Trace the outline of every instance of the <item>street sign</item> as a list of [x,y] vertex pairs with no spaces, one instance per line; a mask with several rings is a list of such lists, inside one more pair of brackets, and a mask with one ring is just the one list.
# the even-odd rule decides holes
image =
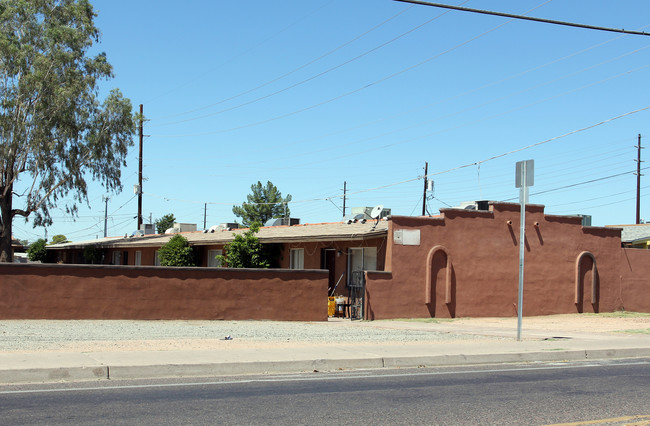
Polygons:
[[[534,160],[527,160],[525,161],[521,161],[516,163],[516,188],[522,188],[524,180],[526,186],[534,186]],[[523,173],[525,169],[525,174]]]

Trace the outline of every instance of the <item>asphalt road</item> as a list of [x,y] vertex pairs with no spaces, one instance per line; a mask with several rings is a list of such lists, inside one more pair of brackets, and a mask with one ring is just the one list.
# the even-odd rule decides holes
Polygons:
[[368,371],[223,378],[219,379],[134,382],[126,381],[48,385],[8,386],[0,387],[0,424],[234,424],[441,424],[448,425],[461,424],[536,425],[612,419],[608,424],[625,424],[633,421],[650,422],[650,359],[633,361],[522,365],[462,368]]

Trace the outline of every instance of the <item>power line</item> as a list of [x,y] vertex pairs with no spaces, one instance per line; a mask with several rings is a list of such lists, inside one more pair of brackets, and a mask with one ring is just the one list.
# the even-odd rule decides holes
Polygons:
[[490,161],[528,149],[544,144],[587,130],[591,129],[634,114],[650,109],[650,105],[642,108],[622,114],[582,128],[571,131],[562,135],[551,138],[517,149],[493,156],[487,159],[459,166],[432,174],[433,175],[437,175],[450,172],[456,170],[481,164]]
[[[580,182],[550,189],[536,192],[529,194],[532,196],[560,190],[565,189],[596,182],[606,180],[625,175],[633,174],[635,171],[628,171],[616,174]],[[508,199],[503,201],[510,201],[518,199],[518,197]],[[647,167],[642,170],[644,170],[650,167]]]
[[[311,105],[270,118],[230,128],[207,132],[191,134],[169,135],[158,134],[157,137],[175,137],[204,136],[230,132],[243,129],[257,126],[279,120],[317,108],[360,92],[374,86],[378,85],[407,72],[424,65],[444,55],[452,52],[508,24],[511,21],[507,21],[454,46],[411,66],[407,67],[350,91]],[[232,107],[228,109],[211,114],[212,115],[231,110],[256,101],[254,100],[244,104]],[[310,77],[307,81],[317,77],[330,71],[328,70],[314,76]],[[344,63],[336,66],[337,68],[356,59],[356,57]],[[303,82],[299,82],[288,88],[281,89],[282,92]],[[273,95],[272,94],[258,99],[266,98]],[[540,5],[530,10],[536,10]],[[382,45],[371,50],[378,49]],[[550,0],[542,4],[547,4]],[[367,52],[359,56],[367,54]]]
[[611,32],[635,35],[650,36],[650,33],[596,26],[584,24],[540,18],[492,11],[477,9],[463,7],[423,1],[417,0],[393,0],[400,2],[416,4],[454,10],[476,13],[504,17],[515,19],[532,21],[579,28]]
[[[500,84],[581,54],[617,40],[625,36],[621,35],[562,57],[501,79],[444,99],[392,115],[373,120],[319,136],[314,136],[282,145],[286,147],[294,146],[359,129],[400,117],[409,115],[414,112],[419,111],[457,99]],[[517,94],[525,92],[576,74],[643,50],[648,47],[643,47],[598,64],[564,76],[494,100],[451,114],[453,115],[479,108]],[[343,144],[338,146],[347,146],[358,143],[366,142],[407,130],[415,128],[419,126],[450,117],[449,115],[428,120],[395,130],[364,138]],[[303,157],[338,148],[335,146],[302,153],[292,157]],[[252,162],[248,161],[246,165],[264,163],[277,161],[277,158],[266,158],[262,160]],[[282,159],[287,159],[287,155],[283,153]],[[605,79],[591,85],[603,83]],[[563,93],[566,94],[570,93],[578,89]],[[617,78],[620,74],[609,79]],[[411,141],[416,139],[410,139],[404,142]],[[431,133],[424,136],[431,136]]]
[[[601,126],[622,118],[650,109],[650,105],[642,108],[622,114],[576,130],[513,150],[478,161],[466,164],[437,172],[429,172],[428,175],[433,176],[441,175],[465,168],[475,166],[538,146],[552,142],[585,131]],[[352,195],[376,191],[416,181],[423,178],[423,176],[417,176],[417,177],[387,184],[376,187],[360,190],[353,192],[348,192],[347,195]],[[344,194],[321,198],[314,198],[302,200],[290,200],[290,204],[306,203],[318,201],[329,201],[336,198],[342,198]],[[206,201],[197,201],[173,198],[150,193],[145,194],[147,195],[161,198],[167,201],[181,201],[187,203],[193,203],[204,204]],[[207,202],[207,204],[224,205],[235,205],[241,203],[223,202]],[[631,172],[627,172],[599,179],[602,180],[630,173]],[[573,186],[586,183],[582,182]],[[540,192],[532,195],[536,195],[543,192]],[[269,203],[260,203],[264,205]],[[257,204],[255,203],[246,203],[249,204]],[[553,190],[563,189],[557,188]]]
[[144,103],[149,103],[156,99],[167,95],[211,73],[223,66],[246,54],[255,50],[281,34],[311,15],[317,12],[321,9],[334,2],[333,1],[329,1],[316,8],[284,28],[251,47],[239,54],[226,60],[219,65],[208,70],[192,79],[185,82],[159,95],[149,99],[149,100]]
[[[211,104],[188,111],[157,118],[157,120],[162,120],[188,114],[206,109],[235,99],[258,90],[293,74],[327,57],[360,39],[381,27],[387,23],[398,17],[414,6],[410,6],[385,20],[359,35],[341,44],[335,48],[304,64],[273,79],[238,94]],[[430,22],[438,18],[434,18],[380,46],[374,48],[348,61],[327,70],[312,77],[290,86],[270,94],[236,106],[228,109],[205,115],[171,123],[166,123],[161,125],[175,124],[207,117],[225,112],[258,101],[285,91],[318,77],[372,52],[396,40]]]

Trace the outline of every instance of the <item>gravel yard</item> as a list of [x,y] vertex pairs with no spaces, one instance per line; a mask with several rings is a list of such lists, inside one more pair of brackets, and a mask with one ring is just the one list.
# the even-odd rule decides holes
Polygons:
[[[310,345],[315,346],[337,344],[354,345],[358,344],[369,345],[389,342],[404,345],[426,342],[445,344],[450,342],[504,339],[503,330],[513,332],[516,328],[517,318],[459,318],[451,320],[369,321],[353,321],[342,319],[332,319],[326,322],[228,321],[183,321],[74,320],[0,320],[0,352],[70,351],[81,352],[114,351],[217,350],[227,350],[233,348],[251,348],[286,347]],[[575,314],[528,317],[523,318],[524,330],[538,329],[558,332],[619,333],[635,333],[650,334],[650,314]]]
[[86,320],[67,321],[59,320],[0,320],[0,352],[57,351],[142,350],[213,349],[224,349],[228,347],[252,347],[285,346],[301,344],[324,345],[333,343],[366,344],[390,342],[416,342],[473,339],[478,337],[432,330],[428,327],[413,329],[367,326],[369,322],[353,322],[346,320],[322,322],[230,321],[170,321]]

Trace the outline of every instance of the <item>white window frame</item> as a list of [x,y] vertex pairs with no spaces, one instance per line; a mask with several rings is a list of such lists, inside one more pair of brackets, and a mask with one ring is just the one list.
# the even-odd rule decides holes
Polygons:
[[157,249],[154,253],[154,266],[160,266],[159,252]]
[[208,259],[207,266],[210,267],[222,267],[221,260],[216,258],[216,256],[223,255],[223,250],[221,249],[215,249],[211,250],[208,250]]
[[304,269],[304,248],[291,248],[290,251],[290,262],[289,269]]
[[113,265],[121,265],[121,251],[117,250],[113,252],[112,257],[112,261]]
[[137,266],[141,266],[141,262],[142,252],[138,250],[139,251],[135,251],[134,262],[135,265]]

